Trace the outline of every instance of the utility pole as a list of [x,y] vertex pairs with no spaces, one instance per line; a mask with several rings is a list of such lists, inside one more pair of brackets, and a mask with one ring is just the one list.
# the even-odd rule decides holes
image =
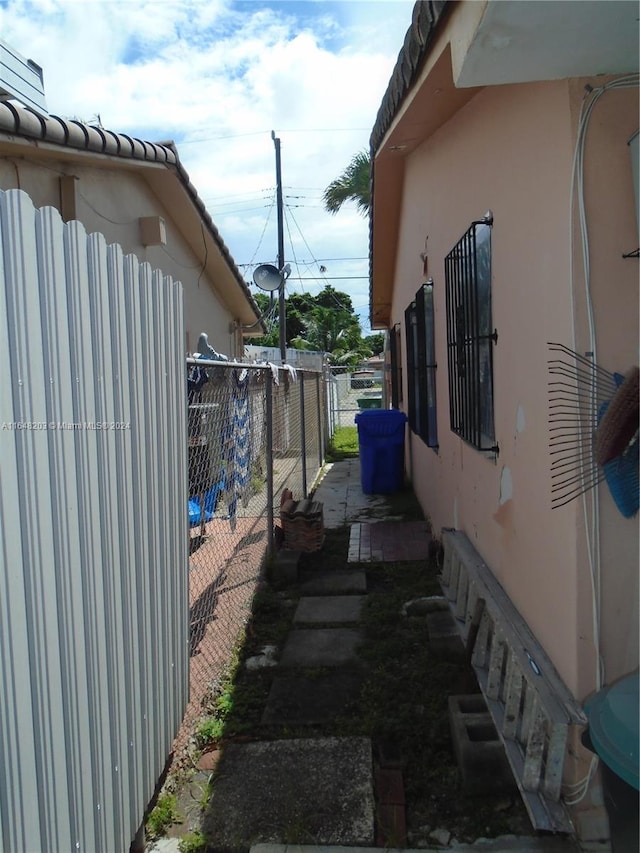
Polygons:
[[282,278],[279,290],[279,340],[281,360],[283,364],[286,360],[286,328],[285,305],[285,285],[284,268],[285,264],[284,251],[283,199],[281,165],[280,139],[275,136],[273,129],[271,135],[275,147],[276,167],[276,192],[277,214],[278,244],[278,255],[277,266]]

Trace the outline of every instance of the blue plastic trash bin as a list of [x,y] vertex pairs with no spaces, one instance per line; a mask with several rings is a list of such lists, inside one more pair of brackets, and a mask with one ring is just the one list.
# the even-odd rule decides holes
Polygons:
[[396,492],[402,488],[404,480],[404,441],[406,417],[404,413],[394,409],[370,409],[361,412],[354,417],[358,430],[362,490],[366,494],[388,494]]

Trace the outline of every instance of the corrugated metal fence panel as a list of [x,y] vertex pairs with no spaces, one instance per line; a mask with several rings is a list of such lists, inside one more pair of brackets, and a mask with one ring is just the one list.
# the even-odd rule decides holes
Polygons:
[[64,224],[51,207],[36,211],[24,192],[0,192],[0,736],[0,835],[3,851],[125,851],[137,831],[183,716],[188,694],[188,630],[186,480],[186,414],[182,286],[105,242],[101,235],[87,236],[79,222]]

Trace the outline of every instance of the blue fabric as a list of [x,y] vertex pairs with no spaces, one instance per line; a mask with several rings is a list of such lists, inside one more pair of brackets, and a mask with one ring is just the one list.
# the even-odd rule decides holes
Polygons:
[[245,507],[248,503],[250,495],[250,467],[251,457],[249,383],[247,369],[232,371],[232,398],[225,439],[226,451],[225,456],[227,463],[225,489],[225,494],[229,515],[230,527],[235,530],[237,514],[238,502],[239,497]]
[[637,514],[640,504],[640,486],[639,471],[640,457],[637,439],[623,455],[615,459],[603,466],[606,481],[616,506],[625,518],[631,518]]
[[[214,515],[218,498],[224,487],[225,480],[223,475],[221,480],[210,488],[204,495],[204,521],[211,521]],[[195,526],[200,524],[202,520],[200,502],[198,498],[193,498],[188,501],[188,516],[190,526]]]
[[[604,465],[603,470],[609,490],[618,509],[625,518],[631,518],[637,514],[640,504],[640,480],[639,476],[640,464],[639,440],[636,438],[623,454]],[[610,403],[606,402],[600,408],[598,422],[600,422]],[[617,387],[621,385],[625,377],[615,372],[614,377]]]

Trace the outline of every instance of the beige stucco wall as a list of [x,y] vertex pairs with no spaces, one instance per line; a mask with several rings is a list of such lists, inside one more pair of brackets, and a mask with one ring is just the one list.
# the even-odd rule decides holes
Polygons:
[[[0,157],[0,188],[5,190],[18,187],[28,193],[36,207],[48,205],[60,208],[59,177],[64,174],[76,175],[76,218],[83,223],[88,233],[102,232],[109,243],[118,243],[126,253],[133,253],[140,259],[183,283],[185,304],[185,350],[195,350],[200,332],[206,332],[214,348],[230,357],[242,355],[242,347],[230,328],[233,318],[221,302],[206,275],[200,277],[201,265],[172,220],[171,212],[164,207],[140,175],[126,162],[119,168],[100,168],[75,162],[67,165],[54,159],[30,160]],[[138,219],[142,217],[160,215],[165,219],[167,245],[145,247],[141,241]]]
[[[439,450],[437,454],[412,435],[409,457],[414,488],[436,531],[448,525],[464,530],[514,601],[570,688],[581,699],[593,689],[595,668],[591,622],[591,595],[581,528],[582,504],[578,501],[552,511],[547,402],[547,341],[573,346],[569,246],[569,205],[575,122],[575,88],[566,81],[486,88],[407,158],[392,315],[393,321],[403,323],[403,313],[423,280],[421,254],[428,236],[428,273],[433,277],[435,298]],[[500,337],[494,351],[495,416],[499,455],[496,460],[466,445],[449,430],[444,258],[474,219],[478,219],[492,209],[493,323]],[[616,586],[604,593],[603,634],[612,672],[638,665],[629,641],[613,635],[630,631],[633,618],[637,626],[637,597],[624,599],[619,587],[637,588],[637,527],[609,508],[603,497],[603,578],[608,579],[615,559]],[[595,156],[605,189],[606,206],[593,204],[588,214],[597,233],[606,219],[606,235],[625,235],[625,246],[635,247],[629,159]],[[617,337],[614,367],[637,363],[637,269],[615,265],[614,279],[625,282],[616,314],[625,313],[624,324],[610,318],[602,326],[603,339]],[[627,127],[637,121],[637,92],[619,98],[606,122],[617,126],[604,135],[603,146],[628,139]],[[594,246],[604,281],[610,277],[611,236]],[[624,625],[624,632],[614,628],[616,612]],[[597,310],[607,312],[606,302]]]

